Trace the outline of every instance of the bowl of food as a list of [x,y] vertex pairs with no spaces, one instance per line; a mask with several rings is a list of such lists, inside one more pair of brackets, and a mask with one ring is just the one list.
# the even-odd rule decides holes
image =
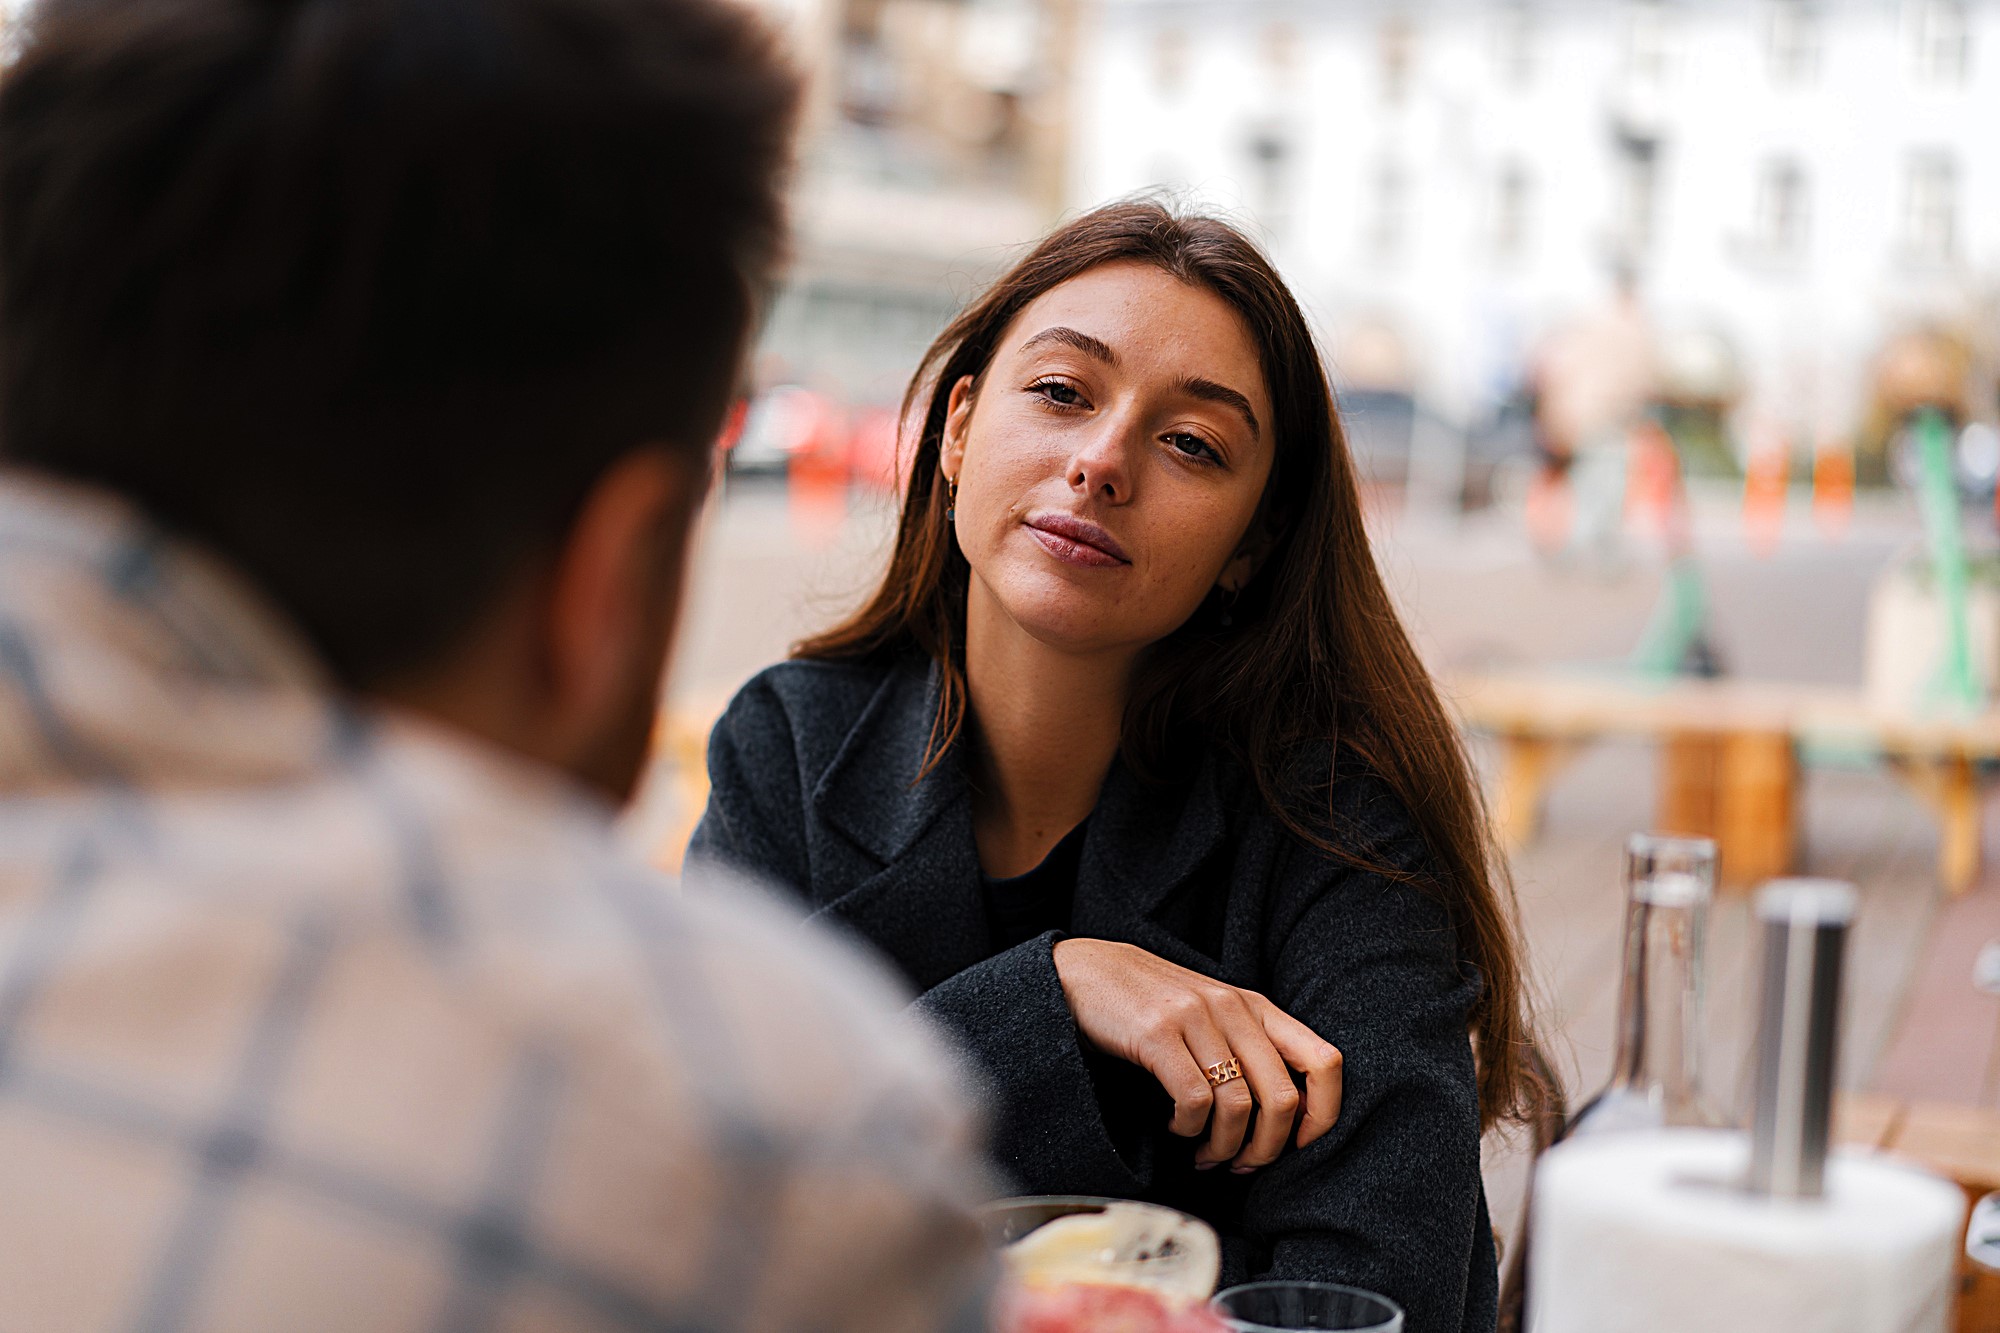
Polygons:
[[1159,1205],[1081,1196],[1036,1196],[1003,1200],[985,1208],[987,1232],[999,1250],[1005,1276],[997,1326],[1004,1333],[1223,1333],[1228,1326],[1205,1308],[1221,1269],[1217,1234],[1201,1220]]

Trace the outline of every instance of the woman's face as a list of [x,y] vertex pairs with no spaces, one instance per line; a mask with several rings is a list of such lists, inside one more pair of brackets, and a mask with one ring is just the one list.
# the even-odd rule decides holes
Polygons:
[[1125,261],[1094,268],[1048,291],[1027,306],[1006,330],[975,396],[969,378],[953,386],[940,466],[957,483],[955,535],[972,569],[972,614],[995,608],[1039,641],[1076,653],[1143,648],[1182,626],[1217,584],[1234,589],[1253,571],[1261,534],[1249,532],[1273,462],[1272,414],[1255,344],[1240,316],[1220,298],[1147,264]]

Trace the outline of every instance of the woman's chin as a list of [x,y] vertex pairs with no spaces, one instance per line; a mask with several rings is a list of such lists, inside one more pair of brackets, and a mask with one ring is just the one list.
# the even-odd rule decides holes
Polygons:
[[1135,604],[1137,589],[1118,581],[1074,577],[1068,570],[1011,567],[988,579],[974,578],[974,599],[1001,613],[999,617],[1039,644],[1069,654],[1094,654],[1136,650],[1172,631],[1172,624],[1153,624],[1162,618]]
[[1072,654],[1094,654],[1142,647],[1150,638],[1125,622],[1125,616],[1112,599],[1083,595],[1071,589],[1019,600],[1005,606],[1009,619],[1031,638],[1048,647]]

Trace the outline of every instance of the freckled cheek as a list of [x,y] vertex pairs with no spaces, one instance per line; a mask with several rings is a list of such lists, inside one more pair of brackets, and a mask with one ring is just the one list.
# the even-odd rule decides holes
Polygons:
[[1148,549],[1158,553],[1149,583],[1162,595],[1178,595],[1182,599],[1204,597],[1234,552],[1237,543],[1235,536],[1248,522],[1232,507],[1217,505],[1185,505],[1163,511],[1160,523],[1153,525]]
[[1033,506],[1037,494],[1044,494],[1052,481],[1059,482],[1063,474],[1063,460],[1038,433],[1015,431],[984,431],[968,443],[960,481],[960,516],[975,515],[982,525],[1008,525]]
[[1168,563],[1157,564],[1148,581],[1148,600],[1159,608],[1164,615],[1183,616],[1199,605],[1214,580],[1214,574],[1206,561],[1182,555]]

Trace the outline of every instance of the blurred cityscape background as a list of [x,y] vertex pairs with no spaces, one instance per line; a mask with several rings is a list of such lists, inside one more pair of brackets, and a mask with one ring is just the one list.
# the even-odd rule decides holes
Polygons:
[[[1318,327],[1367,489],[1378,552],[1422,647],[1453,697],[1476,702],[1492,679],[1561,682],[1615,669],[1651,680],[1768,687],[1784,710],[1775,778],[1691,752],[1769,816],[1764,851],[1730,859],[1852,879],[1861,890],[1841,1082],[1877,1097],[2000,1107],[2000,998],[1974,984],[1980,946],[2000,936],[2000,883],[1988,872],[1984,821],[1998,730],[1929,750],[1865,726],[1793,735],[1797,700],[1853,718],[1929,709],[1945,622],[1969,627],[1952,715],[1984,718],[2000,674],[2000,560],[1993,559],[2000,370],[2000,0],[765,0],[814,77],[796,196],[797,258],[756,354],[753,401],[705,536],[657,779],[633,819],[635,837],[671,865],[699,808],[704,729],[737,684],[857,600],[879,574],[893,526],[898,400],[921,352],[958,306],[1059,217],[1144,191],[1230,215],[1266,243]],[[1518,884],[1558,1064],[1578,1094],[1602,1084],[1611,1057],[1623,837],[1686,809],[1687,737],[1607,715],[1525,750],[1468,702],[1481,757],[1502,806],[1528,755],[1548,777],[1533,812],[1509,814]],[[1749,899],[1726,893],[1712,925],[1709,1074],[1718,1106],[1740,1106],[1753,982]]]
[[[1821,451],[1844,450],[1863,486],[1890,478],[1896,425],[1914,401],[1942,402],[1971,434],[1959,453],[1967,487],[1990,490],[2000,465],[2000,152],[1991,129],[2000,123],[2000,7],[1960,0],[996,0],[763,0],[789,29],[815,80],[798,202],[800,261],[766,338],[759,387],[802,386],[860,414],[893,403],[919,351],[969,291],[1063,212],[1146,191],[1229,213],[1264,240],[1318,323],[1370,477],[1443,489],[1474,505],[1525,491],[1536,389],[1583,358],[1647,360],[1649,393],[1696,474],[1731,474],[1782,438],[1803,473]],[[796,445],[800,414],[771,413],[745,459]]]

